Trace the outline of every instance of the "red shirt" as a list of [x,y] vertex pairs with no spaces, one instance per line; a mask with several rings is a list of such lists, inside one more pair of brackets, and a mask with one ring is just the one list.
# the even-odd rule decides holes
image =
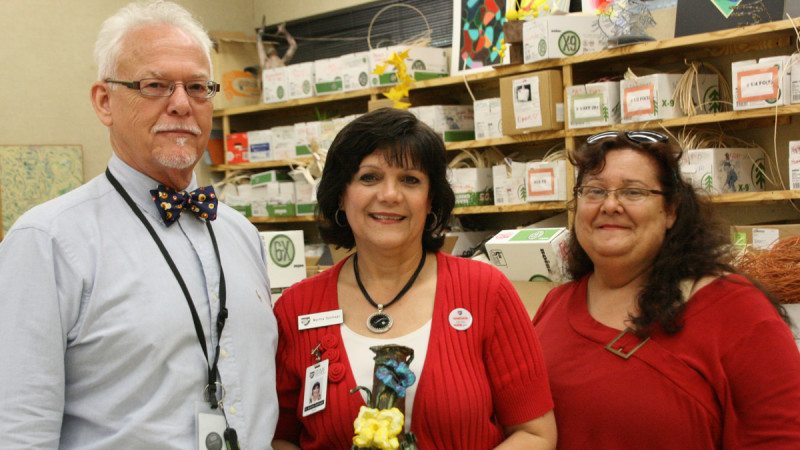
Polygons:
[[[558,449],[741,449],[800,449],[800,355],[789,329],[763,294],[741,276],[733,275],[717,280],[699,290],[686,304],[683,330],[673,336],[657,333],[627,360],[603,348],[621,333],[594,320],[588,312],[586,297],[588,277],[556,288],[550,292],[533,319],[542,345],[552,388],[559,436]],[[627,333],[614,347],[629,352],[641,341]]]
[[[420,449],[490,449],[504,440],[503,427],[519,424],[541,416],[552,409],[552,400],[538,342],[524,307],[512,285],[498,270],[487,264],[437,253],[437,285],[427,357],[418,378],[411,430],[415,435]],[[297,443],[304,449],[349,449],[352,445],[353,423],[363,402],[362,395],[347,392],[357,385],[347,362],[350,357],[370,358],[374,355],[347,355],[342,343],[339,325],[299,331],[297,316],[338,309],[337,281],[343,262],[286,290],[274,307],[280,334],[278,350],[277,375],[280,415],[275,438]],[[328,406],[321,412],[302,418],[300,412],[305,369],[313,362],[311,351],[319,343],[328,348],[321,358],[330,357]],[[447,317],[454,308],[465,308],[472,314],[473,324],[462,332],[451,327]]]

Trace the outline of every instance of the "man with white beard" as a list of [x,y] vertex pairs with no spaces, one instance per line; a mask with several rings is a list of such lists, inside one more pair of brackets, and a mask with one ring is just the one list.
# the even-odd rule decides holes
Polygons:
[[275,386],[276,323],[272,312],[263,250],[256,229],[240,214],[218,201],[212,187],[198,188],[193,169],[206,147],[212,123],[212,100],[220,86],[211,80],[210,41],[202,26],[183,8],[171,2],[152,1],[127,5],[104,22],[95,46],[99,80],[91,86],[91,100],[98,118],[108,129],[113,153],[105,173],[65,195],[36,207],[19,219],[0,246],[0,365],[3,378],[0,382],[0,448],[163,449],[266,447],[272,440],[278,413]]

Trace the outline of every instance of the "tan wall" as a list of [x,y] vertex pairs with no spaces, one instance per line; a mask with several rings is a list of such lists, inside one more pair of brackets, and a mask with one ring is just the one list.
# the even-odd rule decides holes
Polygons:
[[[79,144],[83,146],[85,181],[103,172],[111,152],[106,128],[97,120],[89,101],[89,87],[97,76],[92,54],[95,37],[103,20],[129,1],[125,0],[1,0],[0,5],[0,144]],[[222,29],[248,32],[254,29],[253,0],[177,0],[194,13],[209,30]]]
[[256,25],[260,25],[262,16],[266,18],[266,25],[274,24],[322,14],[372,2],[376,0],[341,0],[331,1],[309,0],[297,0],[293,1],[279,0],[254,0],[254,17]]

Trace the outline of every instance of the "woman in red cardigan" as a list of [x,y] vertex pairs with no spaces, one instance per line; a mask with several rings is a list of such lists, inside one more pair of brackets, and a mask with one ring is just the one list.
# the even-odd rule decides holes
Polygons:
[[800,357],[782,308],[728,264],[729,239],[725,230],[715,226],[710,206],[680,177],[679,154],[664,135],[651,132],[606,132],[587,138],[587,145],[570,155],[577,170],[575,215],[568,255],[568,268],[574,280],[551,291],[533,318],[550,374],[561,449],[745,449],[800,450]]
[[[446,156],[442,139],[412,114],[401,110],[383,109],[367,113],[346,126],[332,143],[318,188],[320,232],[325,242],[345,248],[358,248],[355,254],[327,271],[287,289],[274,306],[280,333],[277,364],[280,417],[273,447],[277,449],[350,449],[353,443],[353,423],[366,400],[360,392],[350,393],[357,385],[372,387],[374,361],[369,346],[393,343],[413,348],[416,356],[410,366],[417,378],[405,395],[405,429],[414,433],[419,449],[543,449],[555,447],[556,431],[548,382],[536,336],[521,301],[509,281],[497,269],[482,263],[438,253],[443,241],[442,231],[454,206],[454,195],[446,177]],[[306,388],[322,373],[326,379],[323,405],[304,405]]]

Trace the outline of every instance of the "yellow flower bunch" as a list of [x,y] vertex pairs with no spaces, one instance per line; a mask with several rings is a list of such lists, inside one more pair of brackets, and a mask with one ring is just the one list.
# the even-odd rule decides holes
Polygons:
[[509,20],[525,20],[526,17],[531,15],[535,18],[539,16],[540,10],[547,11],[551,10],[546,0],[519,0],[512,3],[507,10],[506,17]]
[[359,448],[374,448],[382,450],[395,450],[399,448],[399,444],[398,435],[403,431],[404,417],[401,411],[397,408],[393,408],[380,410],[361,406],[358,416],[354,422],[354,429],[356,434],[353,439],[353,444]]
[[409,50],[407,49],[401,52],[392,52],[390,56],[386,62],[377,65],[373,73],[380,76],[384,74],[389,65],[395,66],[398,83],[383,95],[393,101],[393,107],[399,109],[408,109],[412,104],[402,101],[403,98],[407,98],[409,94],[409,90],[413,81],[408,72],[405,61],[409,54]]

